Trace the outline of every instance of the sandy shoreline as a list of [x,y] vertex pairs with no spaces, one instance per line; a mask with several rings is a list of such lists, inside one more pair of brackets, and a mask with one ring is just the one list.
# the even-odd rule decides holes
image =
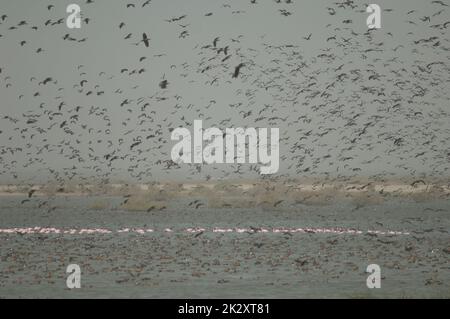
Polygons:
[[81,185],[71,185],[56,187],[49,185],[0,185],[0,196],[6,196],[10,195],[14,196],[26,194],[32,190],[34,196],[56,195],[71,196],[100,195],[112,194],[117,195],[135,191],[143,193],[156,190],[177,190],[180,194],[192,191],[203,190],[217,191],[226,188],[235,189],[245,191],[250,191],[259,187],[272,188],[282,187],[293,192],[319,192],[330,191],[354,193],[363,193],[370,190],[378,192],[404,194],[423,193],[434,191],[438,191],[444,194],[450,194],[450,182],[444,183],[427,183],[421,180],[408,183],[389,182],[381,183],[372,182],[362,183],[294,183],[266,182],[242,183],[166,183],[144,184],[111,184],[99,186],[93,184]]

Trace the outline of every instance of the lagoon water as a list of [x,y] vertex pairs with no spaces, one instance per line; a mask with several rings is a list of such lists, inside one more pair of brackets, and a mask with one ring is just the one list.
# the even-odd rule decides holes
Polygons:
[[[283,203],[275,208],[187,208],[188,204],[179,199],[168,202],[166,208],[147,211],[126,210],[122,208],[123,196],[81,196],[35,197],[22,204],[26,196],[1,196],[0,205],[0,230],[0,297],[76,298],[87,297],[189,298],[232,297],[278,298],[319,297],[367,298],[372,297],[450,297],[449,240],[450,222],[449,218],[450,204],[446,199],[418,202],[403,198],[388,199],[382,203],[359,205],[343,200],[332,204],[295,204]],[[18,227],[25,228],[39,227],[58,230],[107,229],[109,233],[83,233],[69,234],[48,232],[20,233],[4,232]],[[366,266],[377,263],[381,267],[382,289],[368,289],[366,285]],[[66,269],[69,264],[78,264],[81,269],[81,289],[70,290],[66,286]],[[345,232],[319,232],[326,229],[355,230],[362,233]],[[274,231],[278,229],[310,229],[304,232]],[[213,229],[231,229],[231,232],[214,232]],[[138,233],[136,229],[151,229],[152,232]],[[201,229],[195,233],[186,230]]]

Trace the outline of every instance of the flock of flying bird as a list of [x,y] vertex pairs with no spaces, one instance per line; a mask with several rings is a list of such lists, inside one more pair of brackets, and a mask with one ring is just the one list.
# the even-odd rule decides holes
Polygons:
[[[16,104],[26,104],[26,110],[2,104],[0,118],[0,176],[6,181],[34,183],[33,177],[23,172],[37,172],[60,184],[73,180],[80,182],[94,180],[107,183],[118,176],[125,176],[137,182],[148,182],[158,178],[181,176],[191,179],[258,177],[258,165],[245,164],[219,165],[179,165],[170,159],[170,131],[179,126],[191,127],[194,119],[202,119],[207,126],[221,128],[243,126],[280,127],[280,172],[271,178],[299,178],[310,175],[324,175],[337,178],[371,174],[383,179],[391,175],[422,176],[423,171],[430,175],[443,176],[449,174],[450,151],[448,147],[450,106],[448,90],[450,86],[450,7],[445,1],[428,1],[428,12],[383,8],[384,22],[393,14],[409,29],[405,35],[394,29],[367,30],[365,5],[351,0],[332,2],[323,10],[329,18],[325,23],[324,33],[293,31],[291,43],[277,43],[267,39],[265,33],[250,41],[244,31],[232,37],[218,35],[198,43],[188,42],[196,36],[191,24],[200,22],[214,29],[213,17],[219,14],[246,15],[257,5],[272,5],[278,13],[270,23],[295,18],[296,9],[294,0],[252,0],[248,3],[222,4],[218,12],[205,12],[193,18],[189,13],[161,18],[161,26],[173,25],[177,31],[169,41],[185,41],[187,54],[184,62],[172,61],[153,44],[152,34],[160,30],[135,32],[128,29],[128,19],[110,25],[119,39],[117,46],[133,47],[139,58],[132,62],[125,57],[122,66],[101,70],[74,61],[72,69],[77,80],[60,79],[51,69],[47,74],[30,69],[27,83],[21,83],[5,57],[0,57],[0,94],[11,96],[17,91]],[[29,50],[33,55],[58,54],[43,46],[33,46],[30,39],[18,39],[18,30],[30,28],[35,32],[45,32],[49,28],[62,28],[64,35],[54,40],[60,45],[73,45],[83,55],[83,47],[93,40],[80,36],[65,27],[64,11],[55,14],[56,6],[49,3],[46,7],[49,17],[33,23],[12,17],[6,12],[0,12],[0,48],[7,39],[17,39],[17,50]],[[192,87],[201,87],[205,92],[222,90],[228,101],[221,97],[194,105],[185,94]],[[167,72],[160,74],[156,87],[149,87],[145,76],[152,72],[153,65],[167,63]],[[90,6],[100,5],[97,0],[87,0],[83,6],[82,17],[84,25],[90,27],[96,18],[88,15]],[[123,10],[152,10],[153,0],[123,4]],[[117,83],[127,83],[132,88],[116,87]],[[248,44],[258,40],[258,45]],[[308,50],[318,44],[318,49]]]

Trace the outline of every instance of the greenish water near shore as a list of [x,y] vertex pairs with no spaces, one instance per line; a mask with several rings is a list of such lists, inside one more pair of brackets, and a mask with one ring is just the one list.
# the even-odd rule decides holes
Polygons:
[[[419,202],[399,199],[387,200],[382,203],[368,203],[360,207],[351,202],[340,201],[332,204],[284,206],[273,208],[186,208],[189,204],[181,200],[170,202],[165,210],[129,211],[120,208],[124,197],[57,197],[39,208],[32,201],[20,204],[27,196],[6,196],[0,200],[0,228],[17,227],[59,227],[120,229],[126,227],[173,228],[173,233],[154,232],[142,235],[131,233],[65,235],[61,234],[0,234],[0,297],[67,298],[135,297],[140,298],[211,298],[215,297],[282,298],[336,297],[351,298],[375,298],[450,297],[449,241],[450,217],[450,204],[445,200]],[[217,233],[189,234],[178,231],[188,227],[345,227],[349,228],[408,231],[409,235],[399,236],[302,233],[293,234],[255,233]],[[66,286],[66,266],[74,263],[80,265],[82,272],[82,289],[69,290]],[[379,264],[382,271],[382,289],[368,289],[366,285],[366,266],[373,263]],[[93,202],[108,201],[111,209],[93,209]],[[42,198],[31,198],[41,203]]]

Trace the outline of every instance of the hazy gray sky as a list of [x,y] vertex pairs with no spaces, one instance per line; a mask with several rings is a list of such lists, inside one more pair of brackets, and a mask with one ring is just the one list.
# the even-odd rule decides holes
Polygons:
[[[193,119],[203,119],[204,127],[280,127],[280,172],[273,177],[298,178],[317,175],[340,176],[448,176],[450,165],[449,88],[450,84],[449,52],[450,8],[441,4],[418,0],[376,1],[382,9],[382,29],[367,33],[365,3],[358,1],[298,1],[257,0],[253,5],[250,1],[174,0],[153,0],[143,7],[144,0],[126,1],[96,0],[92,3],[69,1],[0,0],[0,149],[0,183],[78,180],[85,178],[148,182],[162,179],[261,178],[252,165],[192,165],[170,166],[170,151],[175,142],[170,141],[170,129],[181,126],[191,129]],[[67,29],[66,5],[78,2],[84,20],[81,29]],[[240,76],[233,80],[234,67],[244,62]],[[143,32],[151,39],[148,49],[141,41]],[[168,81],[167,89],[158,85],[164,79]],[[215,49],[212,42],[219,36]]]

